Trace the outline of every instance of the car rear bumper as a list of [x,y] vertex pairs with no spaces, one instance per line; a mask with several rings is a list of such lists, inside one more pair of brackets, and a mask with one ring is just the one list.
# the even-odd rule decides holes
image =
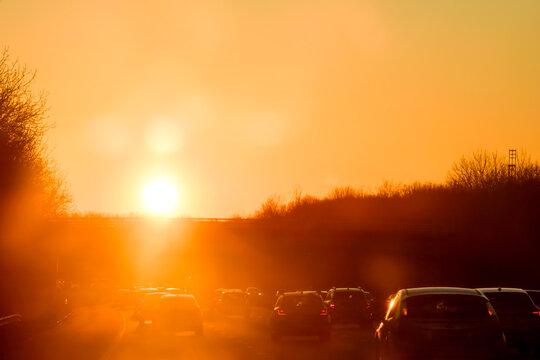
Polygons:
[[303,322],[287,321],[288,320],[274,322],[272,326],[272,331],[284,335],[319,335],[326,332],[330,332],[330,324],[327,319],[316,321],[307,321]]
[[355,314],[341,313],[335,312],[331,314],[331,319],[333,323],[346,324],[371,324],[372,320],[370,314]]

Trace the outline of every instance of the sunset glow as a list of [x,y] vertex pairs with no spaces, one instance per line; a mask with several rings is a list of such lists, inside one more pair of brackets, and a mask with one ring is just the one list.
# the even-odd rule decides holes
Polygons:
[[[83,2],[21,0],[0,2],[0,31],[2,42],[20,62],[37,71],[35,88],[48,94],[51,124],[48,143],[76,198],[78,211],[126,214],[142,210],[139,193],[149,173],[166,172],[169,177],[180,177],[190,194],[179,203],[179,211],[194,217],[228,217],[238,213],[251,214],[273,193],[285,199],[296,187],[313,196],[325,196],[340,185],[375,190],[385,180],[404,184],[416,181],[443,182],[453,161],[478,149],[506,153],[509,148],[525,149],[533,158],[540,158],[540,68],[539,25],[540,1],[441,1],[413,2],[395,0],[337,1],[159,1],[105,1]],[[104,191],[96,195],[96,184]]]
[[170,215],[176,208],[178,200],[178,192],[173,183],[164,178],[158,178],[150,181],[145,187],[143,193],[143,200],[146,208],[151,214],[166,215]]
[[[346,359],[430,359],[448,355],[461,358],[512,360],[540,359],[540,103],[540,0],[323,0],[319,1],[119,0],[73,1],[63,0],[0,0],[0,359],[43,360],[130,360],[194,358],[207,360],[280,359],[311,360]],[[518,325],[506,312],[520,314]]]

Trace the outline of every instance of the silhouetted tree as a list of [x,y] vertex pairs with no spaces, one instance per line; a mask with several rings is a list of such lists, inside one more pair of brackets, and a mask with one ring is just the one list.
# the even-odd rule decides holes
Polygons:
[[359,198],[362,194],[361,192],[357,190],[350,186],[347,186],[343,187],[337,187],[332,190],[328,197],[330,199],[336,199],[334,200],[343,199],[350,199]]
[[261,207],[255,214],[255,218],[264,219],[272,218],[283,215],[285,213],[286,207],[282,202],[278,196],[272,196],[265,201],[261,206]]
[[38,206],[41,213],[47,216],[52,216],[65,213],[69,210],[71,203],[71,198],[64,179],[59,173],[55,164],[48,153],[44,138],[46,132],[50,126],[47,122],[47,110],[46,99],[43,93],[36,94],[30,89],[36,74],[16,61],[12,61],[6,48],[0,55],[0,171],[2,175],[0,179],[0,203],[4,206],[9,206],[23,198],[30,199],[31,206]]
[[533,181],[540,181],[540,167],[538,163],[531,160],[530,156],[523,152],[518,154],[516,166],[514,171],[509,171],[508,163],[505,157],[496,152],[489,153],[483,150],[474,152],[470,157],[463,156],[460,160],[453,165],[447,176],[447,184],[454,188],[459,188],[467,190],[492,190],[502,185],[510,183],[521,183]]

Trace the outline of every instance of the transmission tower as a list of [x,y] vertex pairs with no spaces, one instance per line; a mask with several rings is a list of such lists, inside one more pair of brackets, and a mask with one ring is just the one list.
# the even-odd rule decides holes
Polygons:
[[511,149],[510,148],[509,153],[508,172],[510,176],[514,177],[516,173],[517,155],[517,150],[513,149]]

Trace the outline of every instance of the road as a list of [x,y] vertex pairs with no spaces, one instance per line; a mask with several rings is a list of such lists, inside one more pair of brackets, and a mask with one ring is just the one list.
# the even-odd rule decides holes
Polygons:
[[137,330],[137,324],[132,320],[127,320],[127,329],[123,339],[112,356],[113,360],[142,359],[218,359],[222,360],[243,359],[264,360],[277,359],[281,360],[292,359],[373,359],[371,338],[372,334],[353,327],[342,327],[333,329],[332,340],[327,343],[320,343],[316,337],[297,337],[285,338],[279,343],[271,342],[269,335],[268,323],[269,311],[261,309],[255,309],[249,319],[240,316],[236,317],[227,317],[205,322],[205,333],[203,337],[197,337],[190,333],[173,334],[168,336],[147,334]]
[[95,306],[75,309],[72,314],[56,326],[30,335],[20,340],[1,344],[0,353],[0,359],[22,359],[55,360],[73,359],[86,360],[105,359],[111,355],[125,334],[124,317],[122,313],[107,306]]
[[[141,331],[138,322],[132,316],[133,312],[128,310],[124,311],[105,306],[78,308],[70,317],[55,327],[32,336],[22,341],[1,345],[0,359],[69,360],[73,359],[92,360],[184,359],[203,360],[230,360],[247,359],[254,360],[325,359],[361,360],[375,358],[371,331],[363,331],[354,327],[340,326],[332,328],[332,338],[330,342],[320,342],[314,337],[296,337],[284,338],[279,342],[270,341],[268,323],[269,311],[261,308],[255,309],[249,318],[241,317],[225,317],[214,319],[207,319],[204,324],[204,336],[199,337],[190,332],[175,334],[164,334]],[[509,359],[524,359],[512,355]]]

